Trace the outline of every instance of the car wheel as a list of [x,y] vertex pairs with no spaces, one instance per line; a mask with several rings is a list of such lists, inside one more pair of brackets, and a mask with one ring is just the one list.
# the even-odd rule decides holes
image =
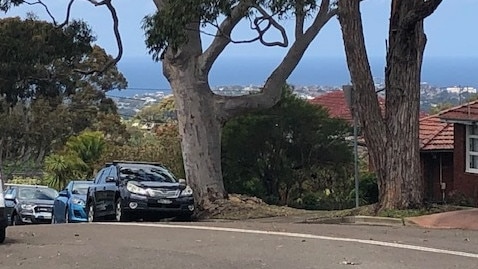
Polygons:
[[117,222],[121,222],[128,221],[129,219],[121,204],[121,198],[119,198],[116,200],[115,207],[115,219]]
[[65,223],[70,223],[69,210],[70,209],[66,208],[65,215]]
[[3,243],[5,241],[6,233],[6,227],[4,227],[0,229],[0,243]]
[[55,214],[53,210],[52,213],[51,224],[57,224],[57,222],[54,214]]
[[20,218],[19,215],[15,213],[13,216],[12,221],[12,226],[20,225],[24,224],[23,223]]
[[95,213],[94,204],[92,203],[90,203],[88,209],[88,222],[96,222],[96,218]]

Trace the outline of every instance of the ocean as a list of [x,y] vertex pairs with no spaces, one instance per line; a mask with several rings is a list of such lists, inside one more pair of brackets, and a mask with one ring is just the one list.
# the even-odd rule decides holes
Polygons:
[[[211,87],[227,85],[262,85],[268,76],[281,59],[270,57],[230,57],[219,58],[210,73],[210,83]],[[422,81],[434,86],[444,87],[451,86],[469,86],[478,87],[478,58],[463,58],[425,57],[422,73]],[[305,86],[310,85],[339,86],[351,82],[346,63],[344,58],[309,57],[301,61],[287,81],[289,84]],[[170,87],[163,75],[161,63],[154,62],[148,57],[140,58],[124,58],[119,64],[119,68],[128,80],[129,88],[121,91],[111,91],[110,95],[129,96],[150,92],[159,91],[170,93]],[[384,59],[371,57],[370,61],[374,78],[380,81],[384,74]]]

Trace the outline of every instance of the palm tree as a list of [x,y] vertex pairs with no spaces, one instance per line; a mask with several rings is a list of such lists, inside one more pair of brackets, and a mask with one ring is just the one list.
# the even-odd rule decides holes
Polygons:
[[79,157],[73,154],[63,155],[56,154],[52,154],[45,158],[45,164],[44,168],[46,173],[46,179],[50,187],[55,188],[59,190],[65,187],[69,182],[71,180],[84,177],[89,168]]
[[74,136],[69,139],[66,144],[66,148],[67,152],[71,155],[75,155],[82,160],[84,164],[88,167],[86,176],[89,177],[93,176],[94,169],[94,165],[101,157],[106,147],[106,142],[104,138],[104,133],[97,131],[85,131],[76,136]]

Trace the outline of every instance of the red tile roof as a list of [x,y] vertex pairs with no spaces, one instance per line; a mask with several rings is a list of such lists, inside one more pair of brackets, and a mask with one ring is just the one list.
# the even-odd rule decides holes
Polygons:
[[439,113],[439,117],[444,120],[470,121],[478,121],[478,100],[476,100],[471,102],[455,107],[445,110]]
[[[352,115],[347,103],[345,97],[343,90],[334,90],[314,98],[310,100],[310,103],[320,105],[328,110],[330,117],[343,119],[351,123],[353,122]],[[383,112],[384,111],[385,101],[383,98],[379,97],[379,102]]]
[[314,98],[310,100],[310,103],[319,105],[323,107],[328,110],[330,117],[343,119],[349,122],[353,121],[351,112],[345,99],[344,91],[340,90],[336,90],[329,92]]
[[424,117],[419,120],[419,128],[420,148],[422,151],[437,150],[452,150],[454,147],[454,132],[452,123],[447,123],[441,122],[440,115],[434,115],[430,116]]

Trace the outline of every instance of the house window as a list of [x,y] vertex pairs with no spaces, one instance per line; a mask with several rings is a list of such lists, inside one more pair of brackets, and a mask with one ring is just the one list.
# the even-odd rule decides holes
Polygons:
[[466,164],[467,162],[466,168],[466,172],[474,173],[478,173],[478,125],[469,125],[471,126],[466,126]]

